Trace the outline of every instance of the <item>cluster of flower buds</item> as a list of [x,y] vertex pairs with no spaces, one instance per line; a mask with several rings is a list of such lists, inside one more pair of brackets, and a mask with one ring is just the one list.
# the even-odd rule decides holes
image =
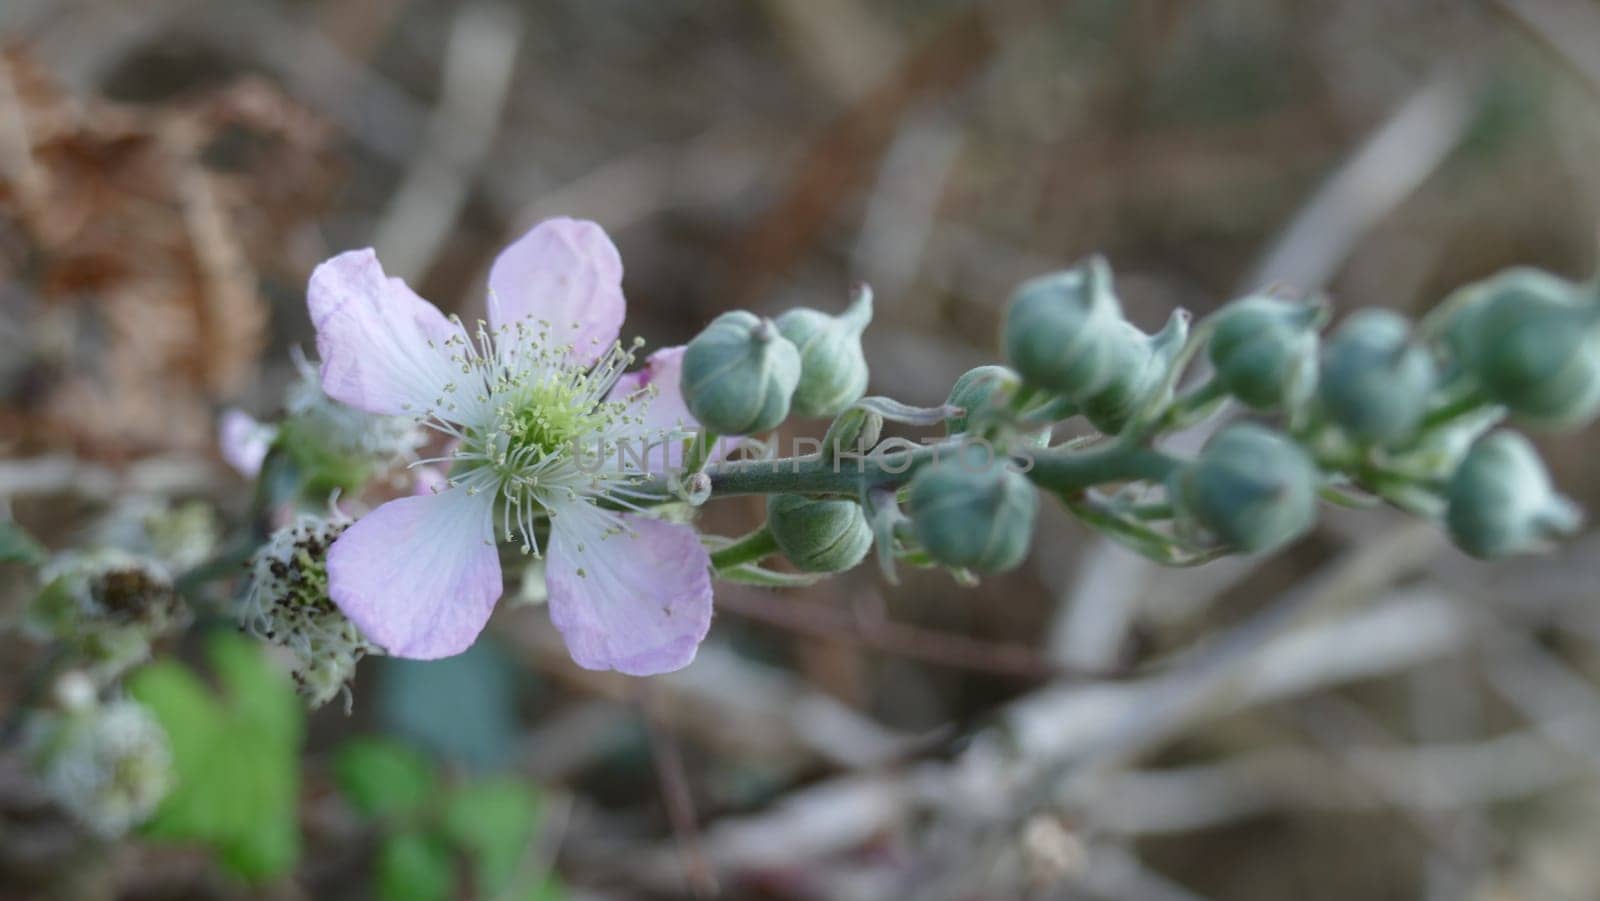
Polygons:
[[[1188,334],[1181,310],[1157,335],[1146,335],[1124,319],[1108,265],[1097,256],[1070,270],[1030,280],[1014,292],[1002,338],[1011,370],[986,366],[958,380],[949,402],[964,409],[948,423],[951,435],[973,429],[989,440],[1004,439],[1007,425],[1039,426],[1042,396],[1057,405],[1054,413],[1076,411],[1108,437],[1100,445],[1108,455],[1154,445],[1164,428],[1184,426],[1219,412],[1230,399],[1249,413],[1282,416],[1280,423],[1238,423],[1221,429],[1194,460],[1171,459],[1164,479],[1141,477],[1164,488],[1165,504],[1139,506],[1157,485],[1108,498],[1080,492],[1064,499],[1094,525],[1165,560],[1219,551],[1261,552],[1289,543],[1313,527],[1319,494],[1349,485],[1440,521],[1463,551],[1485,557],[1532,551],[1578,527],[1575,505],[1556,494],[1532,446],[1514,433],[1485,434],[1506,414],[1535,427],[1573,427],[1600,413],[1600,291],[1531,270],[1514,270],[1462,290],[1419,328],[1392,310],[1364,309],[1351,313],[1325,343],[1318,333],[1330,318],[1326,304],[1257,294],[1231,302]],[[958,516],[939,516],[940,500],[983,492],[979,479],[942,464],[913,479],[911,492],[914,531],[936,560],[960,566],[961,554],[933,550],[943,533],[983,521],[975,503],[962,506]],[[1189,358],[1204,349],[1213,371],[1185,395],[1172,396]],[[1006,496],[999,476],[988,476],[994,497]],[[1170,519],[1168,533],[1150,526]]]
[[113,681],[134,666],[149,660],[153,643],[185,626],[190,616],[175,587],[170,569],[160,560],[115,549],[61,553],[40,571],[44,586],[27,609],[23,622],[24,630],[36,640],[59,642],[73,651],[80,664],[102,684]]
[[172,787],[172,759],[166,733],[148,709],[128,699],[101,701],[93,679],[81,672],[69,672],[57,681],[55,707],[32,711],[26,725],[25,740],[29,759],[48,795],[90,832],[107,839],[118,837],[148,819]]
[[[1165,563],[1197,562],[1222,553],[1261,553],[1281,547],[1312,530],[1322,496],[1337,500],[1355,491],[1437,520],[1470,555],[1490,557],[1536,550],[1578,527],[1578,509],[1555,492],[1531,444],[1513,432],[1490,432],[1507,415],[1532,426],[1575,427],[1600,413],[1600,290],[1519,269],[1462,290],[1419,326],[1391,310],[1368,308],[1347,315],[1328,339],[1321,334],[1332,316],[1328,303],[1261,293],[1235,300],[1192,328],[1187,312],[1177,311],[1152,335],[1125,318],[1107,261],[1094,256],[1076,267],[1026,281],[1011,296],[1001,333],[1007,365],[981,365],[957,379],[944,406],[900,421],[945,425],[946,441],[900,457],[909,476],[862,481],[858,498],[790,491],[769,497],[767,530],[774,545],[803,573],[835,572],[856,565],[877,541],[881,557],[937,564],[958,571],[1008,571],[1027,556],[1040,491],[1056,496],[1087,524]],[[774,428],[791,413],[834,417],[823,457],[874,444],[885,415],[914,410],[882,398],[862,398],[868,376],[859,338],[871,315],[865,291],[842,317],[796,309],[772,322],[741,312],[722,315],[687,347],[681,384],[690,411],[713,432],[742,435]],[[1197,455],[1187,460],[1162,449],[1163,434],[1231,414]],[[1052,433],[1070,417],[1082,417],[1098,434],[1051,446]],[[1203,353],[1211,371],[1185,385],[1186,367]]]
[[865,394],[869,375],[860,339],[872,316],[872,293],[864,287],[858,290],[846,311],[837,317],[807,307],[790,310],[774,321],[743,311],[726,312],[712,321],[685,349],[680,387],[688,409],[703,427],[719,435],[750,435],[773,430],[793,413],[810,417],[840,416]]
[[338,609],[328,595],[327,550],[350,524],[344,520],[303,516],[294,523],[276,531],[249,561],[250,585],[239,613],[242,624],[257,637],[285,649],[290,658],[290,669],[298,688],[311,707],[319,707],[341,693],[349,700],[348,685],[362,656],[379,652]]

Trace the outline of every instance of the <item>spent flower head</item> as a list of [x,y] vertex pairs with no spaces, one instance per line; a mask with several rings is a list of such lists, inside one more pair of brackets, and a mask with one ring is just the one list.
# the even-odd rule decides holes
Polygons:
[[98,701],[86,675],[71,672],[61,679],[61,709],[35,711],[27,723],[25,740],[29,756],[48,795],[91,832],[108,839],[118,837],[150,817],[172,786],[171,754],[166,733],[147,708],[131,700]]
[[23,626],[36,639],[61,641],[73,647],[97,679],[111,681],[133,666],[149,659],[152,642],[185,626],[190,614],[175,588],[169,568],[158,560],[117,549],[61,553],[40,571],[44,587],[25,613]]
[[349,704],[348,685],[362,656],[378,651],[332,602],[328,590],[327,551],[349,525],[349,519],[303,516],[294,523],[275,532],[250,560],[251,582],[239,612],[243,625],[253,634],[285,649],[292,658],[291,671],[298,689],[312,707],[319,707],[343,692]]

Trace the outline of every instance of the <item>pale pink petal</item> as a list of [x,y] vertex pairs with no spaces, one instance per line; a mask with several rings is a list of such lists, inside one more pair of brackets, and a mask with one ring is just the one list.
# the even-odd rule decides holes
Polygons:
[[327,561],[330,597],[365,637],[393,656],[433,660],[466,650],[482,631],[502,590],[501,571],[491,529],[492,499],[489,495],[470,495],[462,488],[434,495],[406,497],[386,503],[351,526],[331,547]]
[[448,486],[448,478],[443,470],[439,467],[425,464],[412,467],[413,487],[412,494],[418,496],[429,496],[443,492]]
[[[646,469],[652,473],[679,467],[683,456],[683,441],[675,439],[665,442],[665,447],[656,445],[661,433],[670,431],[697,432],[701,427],[688,409],[681,392],[680,383],[683,356],[686,348],[682,345],[658,349],[648,357],[640,370],[621,375],[607,399],[628,401],[632,397],[643,419],[642,429],[651,443]],[[739,447],[741,439],[736,437],[720,438],[711,460],[722,460]],[[653,385],[656,389],[653,398],[639,393]]]
[[623,517],[631,531],[607,535],[581,522],[582,514],[563,514],[554,519],[546,569],[550,614],[575,662],[586,669],[610,669],[633,675],[651,675],[680,669],[692,661],[709,628],[712,612],[712,589],[709,557],[692,527],[636,516]]
[[561,218],[543,221],[499,253],[488,276],[490,325],[497,328],[526,320],[548,323],[554,340],[572,345],[574,359],[585,364],[595,361],[618,337],[626,311],[622,288],[623,267],[619,253],[602,228],[593,222]]
[[421,415],[433,407],[451,385],[454,371],[443,342],[461,332],[435,307],[415,294],[402,279],[387,277],[371,248],[345,252],[322,263],[312,274],[308,290],[308,309],[316,334],[323,390],[331,397],[364,411],[393,415]]
[[228,408],[221,415],[219,425],[219,449],[224,460],[239,473],[250,478],[256,477],[276,435],[276,427],[259,422],[243,411],[236,408]]

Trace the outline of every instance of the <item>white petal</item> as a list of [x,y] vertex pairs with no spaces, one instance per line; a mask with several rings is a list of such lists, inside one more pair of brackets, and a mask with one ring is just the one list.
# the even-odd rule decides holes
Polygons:
[[502,590],[501,570],[491,530],[493,502],[489,495],[471,495],[459,488],[432,495],[407,497],[388,502],[355,523],[332,545],[327,557],[330,597],[366,638],[394,656],[431,660],[456,654],[468,648],[483,629]]
[[548,322],[553,340],[573,347],[573,357],[582,364],[593,363],[618,338],[626,307],[622,289],[623,268],[619,253],[603,229],[596,223],[559,217],[541,222],[499,254],[488,276],[490,323],[497,329],[525,320]]
[[630,531],[606,535],[596,524],[596,517],[571,508],[554,517],[546,571],[551,619],[562,634],[574,661],[587,669],[610,669],[633,675],[651,675],[687,667],[708,630],[713,611],[709,556],[691,527],[638,516],[622,516]]
[[423,415],[442,398],[455,373],[443,342],[461,331],[435,307],[415,294],[401,279],[387,277],[371,248],[342,253],[322,263],[312,274],[308,290],[308,310],[316,331],[323,389],[331,397],[364,411],[393,415]]

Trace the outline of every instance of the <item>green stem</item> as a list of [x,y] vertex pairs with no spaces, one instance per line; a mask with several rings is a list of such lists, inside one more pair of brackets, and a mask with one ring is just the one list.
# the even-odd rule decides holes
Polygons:
[[1042,451],[1035,455],[1032,468],[1026,475],[1041,488],[1064,494],[1076,493],[1102,483],[1144,480],[1161,483],[1175,469],[1182,465],[1183,461],[1161,451],[1142,447],[1127,447],[1115,443],[1087,451],[1075,452]]
[[1227,397],[1227,387],[1214,375],[1205,379],[1201,384],[1178,396],[1166,412],[1162,421],[1163,425],[1183,426],[1190,424],[1196,413]]
[[682,475],[686,477],[701,471],[712,454],[721,436],[709,430],[703,430],[695,434],[692,438],[688,439],[688,446],[685,451],[683,460]]
[[[811,496],[832,495],[859,498],[874,488],[896,489],[908,483],[917,470],[959,446],[963,441],[956,439],[936,444],[870,453],[864,456],[827,460],[817,456],[780,458],[760,461],[732,461],[705,468],[712,485],[711,498],[739,495],[791,493]],[[1017,451],[1011,464],[1042,488],[1056,492],[1078,492],[1102,483],[1140,480],[1161,481],[1183,461],[1153,449],[1108,444],[1085,451],[1058,448]],[[663,478],[657,477],[637,487],[640,492],[666,494]]]
[[1470,390],[1460,396],[1441,405],[1428,412],[1422,420],[1419,431],[1426,431],[1445,424],[1477,411],[1489,403],[1489,399],[1479,390]]
[[1119,440],[1126,444],[1140,444],[1158,428],[1176,391],[1177,387],[1189,365],[1209,340],[1216,327],[1216,317],[1212,315],[1197,323],[1189,333],[1183,346],[1171,361],[1160,386],[1130,419]]
[[762,559],[778,551],[776,540],[768,528],[763,526],[736,540],[728,546],[711,553],[710,558],[714,569],[720,571]]

